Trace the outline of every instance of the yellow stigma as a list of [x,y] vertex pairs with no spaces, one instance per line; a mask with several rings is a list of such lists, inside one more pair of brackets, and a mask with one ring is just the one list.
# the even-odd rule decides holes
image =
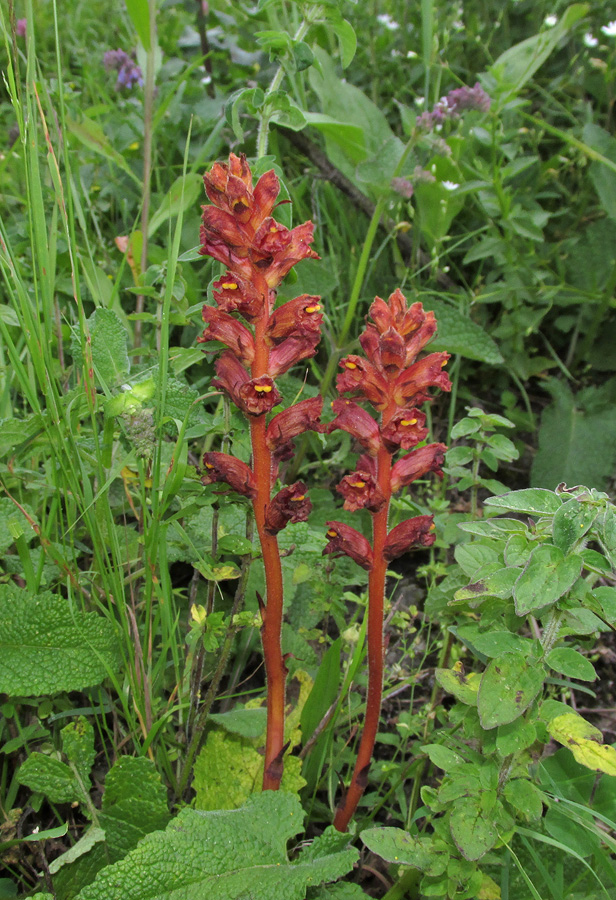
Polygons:
[[214,469],[214,465],[207,462],[206,461],[205,466],[208,469]]
[[228,282],[221,285],[222,289],[229,290],[236,290],[238,287],[236,283]]
[[448,360],[446,359],[441,362],[441,367],[445,367],[443,366],[447,365]]
[[415,417],[414,419],[406,420],[401,420],[400,424],[405,427],[408,426],[416,424],[418,420]]
[[320,310],[321,306],[319,304],[315,304],[317,305],[305,307],[305,312],[311,314]]
[[355,363],[351,362],[346,362],[345,365],[346,368],[351,369],[356,369],[357,367],[357,365]]
[[326,536],[330,538],[334,538],[338,536],[338,533],[334,530],[331,529],[327,531]]
[[304,500],[305,499],[305,495],[300,495],[295,497],[291,497],[291,502],[299,502]]
[[436,530],[436,527],[434,523],[432,523],[429,528],[430,531],[432,531]]
[[350,482],[350,486],[353,487],[357,488],[361,488],[365,487],[365,482],[360,480],[355,482]]
[[269,230],[271,234],[272,233],[276,233],[277,231],[277,227],[275,226],[271,226]]
[[267,393],[271,392],[272,388],[270,385],[255,385],[255,391],[261,393],[261,392],[266,393]]

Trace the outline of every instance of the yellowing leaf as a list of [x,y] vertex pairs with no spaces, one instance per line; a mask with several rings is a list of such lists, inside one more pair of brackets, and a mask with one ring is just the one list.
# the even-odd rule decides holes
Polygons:
[[501,896],[501,892],[500,888],[492,878],[484,873],[483,874],[483,879],[481,887],[477,896],[477,900],[500,900]]
[[571,750],[576,761],[592,770],[616,776],[616,751],[613,747],[602,744],[603,736],[599,730],[574,712],[555,717],[548,725],[548,730],[553,738]]

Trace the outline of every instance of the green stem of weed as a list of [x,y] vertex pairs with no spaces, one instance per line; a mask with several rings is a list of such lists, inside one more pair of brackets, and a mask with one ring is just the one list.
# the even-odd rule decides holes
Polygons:
[[[264,106],[265,110],[261,116],[259,124],[257,140],[257,158],[260,159],[266,155],[268,146],[269,127],[274,110],[268,111],[267,103],[270,96],[279,89],[285,74],[284,66],[280,64],[266,92],[265,97]],[[306,34],[311,24],[309,20],[304,18],[300,24],[293,38],[293,42],[302,40]]]

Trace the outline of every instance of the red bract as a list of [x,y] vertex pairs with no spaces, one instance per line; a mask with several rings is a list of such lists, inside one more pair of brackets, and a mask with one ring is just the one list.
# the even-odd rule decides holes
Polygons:
[[327,523],[328,527],[326,534],[328,542],[323,551],[323,555],[348,556],[364,569],[371,570],[373,563],[372,549],[366,538],[353,528],[340,522],[333,521]]
[[[204,306],[203,315],[206,326],[200,342],[219,340],[228,348],[218,357],[213,385],[221,389],[248,417],[253,455],[250,466],[225,454],[205,454],[203,484],[223,481],[252,500],[265,571],[267,602],[264,608],[262,633],[268,693],[268,709],[263,788],[279,788],[284,750],[284,725],[286,669],[280,646],[283,603],[281,563],[276,534],[289,523],[305,521],[311,508],[303,482],[283,488],[271,499],[271,491],[279,460],[293,454],[292,438],[311,428],[321,430],[318,420],[322,403],[320,397],[302,401],[267,421],[267,415],[283,400],[273,379],[316,352],[323,317],[318,297],[303,295],[274,309],[277,286],[298,261],[319,256],[311,249],[314,227],[310,221],[289,230],[271,216],[281,187],[273,170],[264,174],[253,188],[251,171],[245,156],[230,155],[228,163],[216,163],[204,178],[207,195],[213,205],[203,207],[200,252],[225,264],[226,272],[213,283],[213,296],[218,308]],[[234,314],[241,316],[247,324],[239,323]]]
[[387,561],[392,560],[402,555],[415,547],[428,547],[432,545],[436,538],[432,516],[420,516],[404,521],[389,532],[384,548],[384,556]]
[[271,501],[267,508],[266,517],[266,529],[272,535],[276,534],[290,522],[295,523],[306,521],[312,509],[312,504],[306,495],[307,487],[302,481],[289,486],[282,488]]
[[256,497],[256,487],[252,470],[243,462],[225,453],[213,452],[206,452],[203,457],[204,470],[201,479],[202,484],[207,485],[219,482],[225,482],[236,492],[251,498]]
[[[354,473],[343,478],[337,488],[348,510],[367,509],[372,513],[373,529],[372,544],[348,526],[331,523],[325,553],[345,553],[369,571],[368,657],[369,661],[369,682],[365,723],[351,785],[335,815],[334,826],[342,831],[346,829],[365,788],[379,722],[383,672],[383,612],[387,562],[416,547],[429,547],[435,540],[431,516],[420,516],[402,523],[388,533],[388,512],[392,494],[430,472],[440,473],[446,446],[437,443],[416,448],[426,438],[425,415],[414,406],[429,399],[429,388],[452,389],[443,367],[450,356],[446,353],[433,353],[418,361],[416,357],[436,331],[434,313],[424,311],[420,302],[409,306],[400,290],[396,290],[386,302],[377,296],[370,309],[371,319],[359,339],[366,358],[351,354],[340,362],[342,371],[337,380],[338,392],[352,394],[357,400],[370,403],[379,415],[378,422],[354,402],[339,399],[332,404],[337,418],[328,426],[328,430],[338,427],[353,435],[368,452],[359,459]],[[392,454],[400,449],[411,450],[392,466]]]

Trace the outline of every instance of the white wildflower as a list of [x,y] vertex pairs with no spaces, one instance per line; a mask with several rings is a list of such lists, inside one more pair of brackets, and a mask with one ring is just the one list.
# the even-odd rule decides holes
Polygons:
[[607,36],[611,37],[616,36],[616,20],[612,20],[606,25],[601,27],[601,31]]
[[552,27],[556,25],[558,21],[558,19],[556,15],[547,15],[544,20],[544,24],[548,27]]

